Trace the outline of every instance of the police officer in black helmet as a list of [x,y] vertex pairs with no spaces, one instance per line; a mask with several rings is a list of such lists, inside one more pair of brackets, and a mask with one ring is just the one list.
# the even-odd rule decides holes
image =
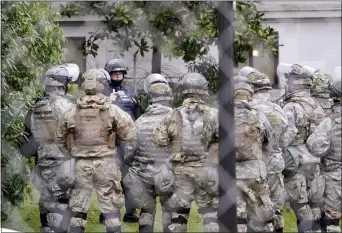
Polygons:
[[[124,77],[127,73],[127,69],[125,64],[123,60],[117,59],[113,59],[106,64],[104,69],[110,74],[111,79],[107,89],[106,87],[103,94],[110,96],[114,103],[119,106],[125,111],[130,114],[134,122],[142,113],[142,109],[138,101],[133,89],[129,87],[122,84]],[[124,222],[139,222],[139,217],[134,206],[132,198],[129,197],[127,191],[121,182],[124,191],[125,197],[125,201],[126,213],[123,219]],[[126,172],[126,169],[124,165],[124,146],[116,137],[116,146],[118,154],[118,162],[122,172],[122,178]]]

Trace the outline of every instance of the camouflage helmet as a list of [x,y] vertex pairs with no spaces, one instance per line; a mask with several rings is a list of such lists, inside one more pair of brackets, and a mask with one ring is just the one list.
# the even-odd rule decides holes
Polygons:
[[188,73],[190,74],[186,74],[182,80],[182,89],[181,94],[191,94],[208,95],[208,83],[206,79],[202,74],[198,73]]
[[78,65],[77,65],[73,63],[67,63],[65,64],[53,66],[48,69],[45,74],[45,79],[44,86],[62,87],[66,87],[69,82],[73,82],[77,80],[80,72]]
[[308,72],[308,74],[312,75],[312,84],[311,93],[313,97],[329,98],[329,80],[330,75],[326,73],[322,72],[318,69],[317,69],[307,65],[302,67]]
[[341,66],[339,66],[334,69],[333,75],[330,76],[329,85],[330,90],[331,94],[332,97],[336,97],[340,99],[341,99],[342,95],[342,90],[341,84],[342,86],[341,79]]
[[149,86],[149,87],[146,94],[147,94],[147,96],[151,102],[156,102],[163,101],[167,100],[167,101],[172,99],[172,91],[169,85],[164,83],[154,83]]
[[146,79],[144,81],[144,90],[146,94],[148,92],[148,88],[149,88],[151,84],[156,83],[164,83],[168,85],[168,83],[164,76],[160,74],[156,73],[154,73],[146,77]]
[[299,88],[311,88],[312,86],[312,75],[308,70],[304,69],[301,65],[297,64],[292,64],[282,63],[278,65],[277,69],[277,73],[279,77],[283,76],[286,80],[287,85],[292,88],[292,87]]
[[238,76],[242,76],[245,77],[249,79],[252,86],[255,91],[265,89],[270,90],[272,89],[272,85],[269,79],[266,74],[262,73],[256,69],[252,67],[248,66],[245,66],[239,71]]
[[251,84],[249,79],[245,77],[241,76],[235,76],[234,79],[234,91],[235,93],[240,92],[248,93],[249,95],[253,95],[254,93],[254,91]]
[[105,70],[100,68],[96,68],[86,71],[82,76],[83,81],[84,79],[84,90],[86,94],[94,95],[101,92],[104,88],[105,87],[104,83],[105,81],[110,79],[109,73]]

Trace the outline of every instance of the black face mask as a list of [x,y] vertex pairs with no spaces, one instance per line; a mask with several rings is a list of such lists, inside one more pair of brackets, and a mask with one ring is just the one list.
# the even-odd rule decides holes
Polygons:
[[117,87],[118,87],[122,85],[123,80],[111,80],[110,84],[112,85],[110,86]]

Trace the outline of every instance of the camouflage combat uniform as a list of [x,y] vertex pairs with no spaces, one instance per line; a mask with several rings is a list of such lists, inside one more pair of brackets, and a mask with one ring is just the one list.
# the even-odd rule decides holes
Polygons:
[[99,202],[99,207],[102,214],[101,223],[105,225],[107,232],[121,232],[120,210],[124,203],[124,197],[120,181],[121,177],[119,169],[114,160],[114,142],[116,135],[121,141],[126,141],[130,140],[136,136],[136,131],[134,123],[130,116],[117,106],[111,104],[111,100],[100,93],[103,86],[100,81],[110,74],[101,69],[92,69],[83,74],[85,82],[84,86],[86,95],[77,100],[77,103],[68,111],[63,116],[60,120],[55,137],[55,141],[61,150],[66,151],[66,145],[71,143],[71,155],[75,158],[76,186],[72,189],[71,194],[70,207],[73,215],[71,221],[70,232],[83,232],[86,226],[87,212],[91,201],[92,191],[95,188]]
[[184,95],[184,100],[181,106],[171,111],[157,128],[153,131],[152,138],[153,142],[161,146],[165,146],[172,145],[172,152],[171,159],[174,178],[173,193],[168,202],[172,212],[172,218],[171,223],[168,228],[171,232],[186,232],[188,219],[192,201],[195,200],[198,207],[198,211],[203,217],[203,231],[208,232],[219,232],[217,220],[218,196],[218,178],[216,169],[208,158],[208,150],[212,143],[218,143],[218,110],[210,107],[206,105],[203,98],[208,95],[207,88],[207,81],[202,75],[195,73],[191,73],[184,78],[182,95]]
[[273,223],[275,232],[283,232],[284,224],[284,219],[280,211],[280,206],[284,203],[285,193],[283,177],[282,172],[285,166],[284,160],[282,156],[283,141],[283,137],[287,137],[287,131],[288,121],[284,112],[280,106],[272,102],[268,90],[272,89],[270,80],[266,75],[251,67],[248,66],[241,69],[239,73],[250,80],[254,90],[254,94],[251,101],[249,103],[250,106],[262,112],[267,118],[273,129],[274,134],[272,143],[273,147],[268,146],[263,148],[263,159],[267,168],[267,179],[270,190],[270,194],[272,202],[277,208],[276,214]]
[[333,101],[330,97],[329,84],[330,75],[326,73],[320,71],[309,66],[304,66],[303,68],[307,70],[308,72],[312,74],[313,80],[313,84],[311,90],[311,96],[316,99],[323,109],[325,113],[326,118],[327,117],[332,113]]
[[[170,195],[162,195],[157,188],[159,184],[156,183],[156,178],[162,165],[167,164],[171,152],[170,147],[157,147],[152,141],[151,136],[154,129],[168,113],[173,109],[169,107],[172,92],[165,78],[159,74],[152,74],[145,79],[145,83],[147,87],[146,93],[149,97],[151,104],[146,110],[146,113],[139,117],[135,122],[137,131],[137,139],[126,145],[125,163],[129,168],[129,172],[124,179],[124,184],[128,189],[132,197],[133,195],[137,207],[142,209],[139,220],[139,232],[153,232],[154,220],[156,209],[156,196],[159,195],[163,213],[163,228],[165,232],[171,221],[171,215],[167,210],[166,201]],[[155,84],[152,82],[160,82]]]
[[[46,72],[45,85],[45,94],[35,105],[31,115],[31,130],[34,137],[35,141],[39,143],[37,154],[36,166],[31,175],[33,184],[41,193],[39,201],[40,215],[42,226],[41,232],[66,232],[70,223],[70,212],[68,208],[69,198],[69,190],[72,186],[74,182],[68,183],[58,178],[62,176],[68,176],[68,174],[63,174],[63,165],[70,164],[71,157],[67,154],[63,154],[54,142],[54,134],[57,129],[58,121],[62,114],[68,110],[72,105],[65,94],[66,87],[68,82],[69,74],[67,67],[70,68],[73,64],[52,67]],[[76,77],[72,77],[76,80],[78,76],[77,72]],[[75,64],[75,69],[78,70],[78,68]],[[69,177],[72,181],[74,177]]]
[[267,170],[262,151],[263,147],[271,146],[274,132],[266,116],[260,111],[251,107],[248,102],[253,94],[253,90],[247,78],[237,75],[234,79],[235,96],[234,105],[234,109],[236,148],[237,151],[236,156],[237,204],[238,232],[246,232],[250,227],[249,231],[265,231],[269,232],[273,231],[273,220],[275,216],[275,212],[274,207],[270,198],[270,192],[267,180]]
[[320,229],[319,222],[320,214],[316,212],[315,219],[309,205],[308,194],[307,180],[314,180],[318,174],[320,160],[310,154],[306,147],[305,143],[308,137],[313,131],[316,126],[324,119],[324,111],[315,99],[310,96],[310,89],[312,85],[311,76],[302,68],[291,68],[286,74],[288,85],[287,95],[283,109],[288,119],[289,127],[289,134],[285,139],[285,145],[289,145],[283,154],[285,162],[291,160],[294,167],[291,171],[286,167],[283,173],[284,177],[285,188],[287,192],[287,198],[297,217],[298,232],[313,230],[317,231]]
[[[313,81],[312,87],[310,91],[311,92],[311,96],[317,101],[324,111],[326,117],[332,114],[333,101],[330,97],[329,83],[330,75],[322,72],[309,66],[304,66],[303,68],[309,72],[312,75]],[[315,219],[316,220],[321,218],[321,211],[318,204],[309,199],[309,204],[312,210],[314,220]],[[310,190],[311,186],[311,182],[312,183],[314,178],[319,176],[319,170],[320,170],[317,165],[317,174],[312,176],[307,176],[306,179],[307,186],[307,190]]]
[[341,92],[341,77],[334,77],[338,80],[331,80],[331,86],[335,87],[335,93],[337,102],[333,108],[333,113],[328,117],[324,119],[310,136],[307,141],[307,145],[311,153],[314,155],[322,158],[322,164],[321,168],[322,174],[317,180],[317,185],[313,186],[311,191],[316,194],[315,195],[318,200],[322,199],[322,208],[324,212],[323,221],[323,230],[327,230],[329,232],[341,232],[339,225],[339,221],[341,217],[341,203],[342,199],[341,194],[341,170],[342,166],[341,135]]

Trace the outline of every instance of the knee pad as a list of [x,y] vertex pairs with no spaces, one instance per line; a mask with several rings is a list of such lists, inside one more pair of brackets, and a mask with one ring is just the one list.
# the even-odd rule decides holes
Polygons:
[[[284,218],[279,210],[276,210],[275,215],[273,220],[273,224],[275,232],[283,232],[284,224]],[[276,230],[280,229],[279,230],[279,231]]]
[[50,213],[47,214],[47,221],[50,228],[53,229],[54,232],[67,232],[67,231],[69,228],[71,220],[71,212],[67,204],[59,204],[54,208],[52,208]]
[[148,210],[142,209],[141,210],[139,221],[139,225],[142,226],[147,226],[145,225],[153,226],[154,221],[155,211]]
[[[140,233],[147,232],[153,232],[154,223],[155,211],[147,211],[143,209],[142,208],[139,220],[139,231]],[[153,213],[148,213],[151,212]]]
[[70,233],[83,233],[85,229],[85,226],[84,228],[87,218],[87,213],[79,212],[71,212],[72,219],[73,218],[78,218],[83,220],[84,221],[84,225],[80,226],[70,226]]
[[106,232],[109,233],[119,233],[121,232],[120,215],[120,211],[115,211],[117,212],[105,213],[101,213],[99,219],[100,223],[106,226]]
[[[173,208],[169,210],[174,214],[172,214],[171,223],[181,224],[185,224],[186,225],[188,220],[189,212],[190,214],[190,209],[188,208],[184,208],[181,207],[177,208]],[[188,217],[183,217],[186,216]]]
[[106,220],[119,220],[120,222],[120,213],[118,210],[117,212],[107,213],[100,213],[99,220],[100,223],[106,226],[109,224],[106,224]]
[[291,206],[296,215],[297,219],[299,219],[299,221],[306,219],[313,219],[312,213],[310,208],[308,204],[309,203],[292,203]]
[[239,218],[238,216],[237,221],[237,231],[240,232],[247,232],[248,228],[247,227],[247,219],[243,218]]

